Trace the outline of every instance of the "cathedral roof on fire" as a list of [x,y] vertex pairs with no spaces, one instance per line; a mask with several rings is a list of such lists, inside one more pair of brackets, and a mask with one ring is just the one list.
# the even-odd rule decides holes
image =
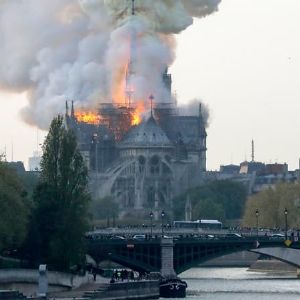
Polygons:
[[160,147],[172,147],[172,144],[168,138],[166,134],[157,123],[152,115],[151,117],[130,130],[126,135],[123,140],[119,145],[120,148],[128,148],[153,147],[157,148]]

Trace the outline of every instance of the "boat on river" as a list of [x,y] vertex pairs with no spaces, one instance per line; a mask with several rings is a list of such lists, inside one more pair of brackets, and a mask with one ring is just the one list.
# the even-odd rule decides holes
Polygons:
[[173,278],[169,279],[163,278],[160,281],[160,297],[169,298],[182,298],[186,297],[186,293],[187,283],[179,278]]

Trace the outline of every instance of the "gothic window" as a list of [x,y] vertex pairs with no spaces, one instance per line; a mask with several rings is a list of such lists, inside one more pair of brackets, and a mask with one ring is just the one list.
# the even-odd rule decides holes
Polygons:
[[170,175],[171,173],[171,171],[169,167],[166,163],[162,163],[162,173],[165,175]]
[[153,156],[150,160],[150,173],[153,175],[159,175],[160,169],[160,162],[159,157],[155,155],[156,156]]
[[138,161],[139,165],[138,169],[139,167],[139,173],[143,173],[144,172],[146,160],[144,156],[139,156]]

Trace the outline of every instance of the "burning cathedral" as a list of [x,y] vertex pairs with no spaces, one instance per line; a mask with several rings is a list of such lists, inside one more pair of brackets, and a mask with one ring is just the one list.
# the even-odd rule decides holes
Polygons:
[[[158,77],[152,72],[148,71],[144,79],[150,74],[148,82],[144,80],[141,88],[141,75],[147,65],[150,70],[154,67],[145,60],[145,56],[141,55],[141,44],[145,42],[146,34],[141,32],[138,26],[139,18],[138,14],[143,12],[144,2],[136,1],[138,5],[132,0],[123,3],[131,3],[117,14],[121,18],[127,15],[121,26],[128,26],[127,35],[129,42],[128,54],[126,60],[113,77],[117,79],[112,88],[111,99],[99,102],[93,110],[81,108],[77,105],[77,101],[66,103],[66,113],[65,117],[67,126],[75,132],[78,140],[78,145],[89,171],[91,193],[95,199],[110,196],[110,200],[118,204],[119,210],[119,218],[147,218],[151,210],[157,221],[163,209],[172,218],[173,197],[200,183],[206,170],[206,123],[200,103],[193,114],[184,114],[180,111],[175,98],[172,94],[172,79],[168,71],[168,63],[163,63]],[[166,38],[159,34],[158,38],[166,43]],[[153,56],[160,53],[149,53]],[[121,1],[114,3],[120,5]]]
[[[71,112],[66,107],[66,122],[68,127],[75,131],[78,140],[79,148],[89,170],[91,191],[94,198],[100,198],[108,196],[119,205],[120,218],[137,216],[141,217],[148,216],[151,210],[154,214],[154,218],[158,219],[161,211],[165,210],[172,216],[172,201],[173,197],[194,186],[199,185],[206,169],[206,137],[205,122],[203,118],[200,103],[198,115],[188,116],[179,114],[176,103],[157,102],[153,103],[153,96],[150,96],[150,111],[143,116],[138,115],[139,106],[113,103],[101,103],[97,113],[76,112],[72,103]],[[170,81],[171,77],[165,73],[165,77]]]

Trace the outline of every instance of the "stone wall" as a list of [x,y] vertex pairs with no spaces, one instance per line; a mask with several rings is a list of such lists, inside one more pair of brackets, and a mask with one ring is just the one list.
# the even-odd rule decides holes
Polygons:
[[[38,286],[38,270],[26,269],[0,269],[0,288],[11,289],[15,289],[20,291],[28,296],[33,295],[37,292]],[[48,271],[47,274],[49,287],[49,291],[57,291],[66,290],[78,287],[90,281],[92,281],[92,277],[87,275],[81,276],[70,274],[58,272]]]
[[[38,283],[38,270],[26,269],[0,269],[0,283],[10,283],[14,282],[15,283],[19,282],[24,283]],[[74,288],[79,286],[89,281],[88,275],[82,276],[59,272],[48,271],[47,273],[48,281],[49,285],[61,286],[70,288]]]
[[147,280],[143,281],[121,282],[119,282],[110,285],[108,289],[101,293],[101,298],[107,300],[113,299],[114,300],[118,300],[141,299],[155,299],[159,298],[159,282],[155,280]]

